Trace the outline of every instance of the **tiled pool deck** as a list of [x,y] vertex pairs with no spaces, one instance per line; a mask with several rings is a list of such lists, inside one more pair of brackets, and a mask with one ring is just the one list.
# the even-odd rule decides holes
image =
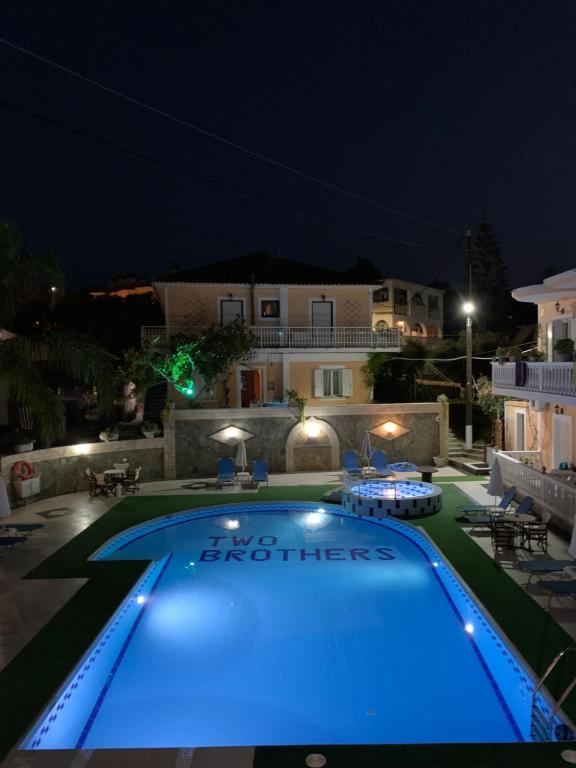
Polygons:
[[[23,579],[23,577],[122,500],[122,497],[89,498],[86,491],[31,503],[14,510],[11,517],[0,520],[0,524],[42,523],[43,527],[35,531],[26,542],[10,548],[0,548],[0,669],[4,668],[34,636],[85,583],[85,579]],[[1,764],[7,768],[24,768],[60,766],[109,766],[124,765],[121,752],[103,750],[93,755],[89,752],[71,753],[12,754]],[[129,765],[150,766],[212,766],[211,750],[133,750]],[[340,485],[342,477],[339,472],[271,475],[270,486]],[[451,482],[474,503],[486,504],[493,503],[493,498],[486,493],[486,479],[476,482],[464,477],[457,469],[447,468],[442,470],[442,477]],[[143,484],[140,496],[193,495],[194,491],[185,487],[190,481],[179,480]],[[568,597],[551,609],[551,615],[576,640],[576,603]],[[251,766],[254,754],[251,749],[229,750],[229,766]],[[568,542],[552,533],[550,537],[549,558],[567,559]],[[500,564],[518,584],[525,586],[529,576],[513,568],[513,562],[503,559]],[[470,537],[493,558],[489,536],[480,531]],[[544,608],[548,602],[547,595],[540,594],[535,584],[528,586],[527,591]],[[231,493],[231,488],[209,491],[216,498]],[[518,552],[518,559],[531,559],[531,553]],[[240,491],[248,500],[256,491]]]

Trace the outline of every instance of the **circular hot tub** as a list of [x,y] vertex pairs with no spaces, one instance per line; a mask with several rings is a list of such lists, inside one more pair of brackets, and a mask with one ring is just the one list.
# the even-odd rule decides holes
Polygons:
[[408,518],[426,516],[440,511],[442,504],[442,488],[430,483],[413,481],[370,480],[353,482],[342,491],[342,505],[345,510],[356,514],[377,517],[391,516]]

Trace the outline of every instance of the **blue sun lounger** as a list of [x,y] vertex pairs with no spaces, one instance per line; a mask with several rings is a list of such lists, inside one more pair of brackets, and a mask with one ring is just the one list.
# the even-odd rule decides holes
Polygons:
[[537,576],[543,576],[547,574],[551,574],[560,573],[568,566],[576,567],[576,560],[556,560],[545,558],[525,561],[519,563],[515,566],[517,570],[529,574],[527,585],[531,584],[533,578]]
[[516,487],[513,486],[506,492],[499,503],[495,506],[483,505],[472,505],[474,504],[466,505],[467,504],[455,506],[455,511],[464,513],[469,512],[482,512],[491,509],[501,509],[504,511],[509,508],[515,496],[517,491]]
[[576,580],[566,580],[564,581],[540,581],[536,582],[536,585],[549,593],[549,598],[547,608],[550,608],[550,604],[553,597],[576,597]]

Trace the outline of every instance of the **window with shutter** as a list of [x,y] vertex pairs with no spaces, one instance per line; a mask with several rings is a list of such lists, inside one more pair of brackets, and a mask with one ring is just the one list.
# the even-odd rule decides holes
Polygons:
[[352,392],[352,370],[343,368],[331,369],[326,368],[324,369],[314,369],[314,397],[334,398],[351,396]]
[[352,369],[342,369],[341,373],[342,377],[342,396],[347,397],[351,396],[353,393],[353,373]]
[[323,369],[314,369],[314,397],[322,397],[324,394],[324,388]]

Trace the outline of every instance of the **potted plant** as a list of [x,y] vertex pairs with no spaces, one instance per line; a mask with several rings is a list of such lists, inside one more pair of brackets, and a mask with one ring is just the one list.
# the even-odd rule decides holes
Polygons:
[[522,350],[517,346],[512,346],[507,350],[508,356],[511,361],[518,362],[522,361]]
[[99,439],[105,442],[114,441],[118,440],[119,436],[117,427],[113,426],[114,427],[108,427],[99,433]]
[[33,432],[29,431],[19,431],[15,433],[15,438],[14,451],[17,453],[25,452],[33,450],[34,446],[34,436]]
[[544,362],[545,356],[543,352],[538,349],[534,349],[536,350],[531,350],[528,354],[528,360],[531,362]]
[[306,399],[300,396],[296,389],[286,389],[286,395],[288,399],[288,403],[289,407],[293,407],[299,409],[299,418],[301,423],[303,424],[305,420],[305,413]]
[[498,347],[496,351],[496,357],[498,361],[500,364],[504,364],[507,360],[506,350],[502,347]]
[[568,337],[563,339],[559,339],[555,342],[554,349],[556,361],[561,362],[568,362],[573,360],[574,354],[574,341]]
[[141,431],[143,435],[147,438],[154,438],[158,434],[159,430],[158,426],[155,422],[149,421],[144,421],[141,426]]

